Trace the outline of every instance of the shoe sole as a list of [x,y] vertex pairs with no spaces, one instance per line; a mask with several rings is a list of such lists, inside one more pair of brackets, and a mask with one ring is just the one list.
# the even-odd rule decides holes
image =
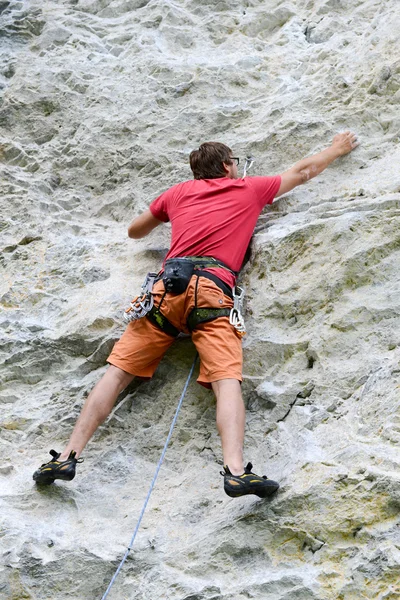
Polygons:
[[255,495],[261,498],[266,498],[272,496],[279,488],[279,484],[273,481],[273,484],[263,488],[264,489],[244,489],[240,490],[236,489],[232,489],[228,484],[224,486],[225,493],[230,497],[235,498],[241,497],[247,495]]
[[55,479],[41,479],[33,477],[34,481],[35,481],[36,485],[43,486],[49,485],[53,483],[54,483]]
[[39,485],[49,485],[53,483],[57,479],[64,481],[72,481],[76,475],[75,470],[72,474],[67,472],[59,474],[46,474],[40,471],[33,474],[33,480]]

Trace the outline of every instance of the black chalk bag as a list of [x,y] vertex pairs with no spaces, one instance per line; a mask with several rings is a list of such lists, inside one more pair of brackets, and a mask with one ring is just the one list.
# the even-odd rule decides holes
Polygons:
[[180,294],[183,293],[187,288],[191,278],[194,272],[195,266],[194,262],[181,258],[174,258],[166,260],[164,267],[164,272],[162,278],[166,293]]

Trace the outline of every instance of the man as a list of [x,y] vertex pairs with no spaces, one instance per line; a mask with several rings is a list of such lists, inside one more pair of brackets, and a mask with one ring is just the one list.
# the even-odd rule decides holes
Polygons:
[[179,332],[190,333],[200,356],[199,383],[213,389],[217,401],[216,419],[222,445],[224,464],[224,490],[232,498],[252,493],[264,498],[278,490],[278,483],[251,473],[251,462],[244,469],[243,452],[245,409],[241,393],[242,367],[241,333],[229,321],[228,314],[233,304],[231,292],[259,215],[265,205],[272,203],[274,199],[315,177],[339,157],[348,154],[358,145],[354,134],[349,131],[335,136],[331,145],[320,153],[302,160],[279,176],[238,178],[238,161],[228,147],[218,142],[204,143],[190,154],[190,164],[195,179],[173,186],[151,203],[150,208],[133,220],[128,229],[129,238],[140,239],[165,222],[170,221],[172,225],[171,246],[166,258],[164,280],[160,277],[152,287],[153,309],[147,315],[131,322],[108,358],[109,368],[88,397],[65,450],[60,454],[52,450],[53,459],[39,468],[32,477],[39,484],[51,484],[55,479],[72,480],[80,454],[95,431],[110,413],[119,394],[136,376],[151,378],[160,360]]

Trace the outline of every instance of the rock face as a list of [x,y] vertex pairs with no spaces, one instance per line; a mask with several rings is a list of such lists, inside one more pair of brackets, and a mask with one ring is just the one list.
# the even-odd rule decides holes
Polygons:
[[6,0],[0,2],[1,36],[0,61],[1,261],[0,304],[1,308],[0,467],[2,528],[1,537],[0,597],[6,599],[101,599],[130,540],[195,352],[189,339],[176,343],[150,383],[134,383],[89,445],[75,482],[37,491],[30,477],[51,448],[62,449],[85,397],[105,369],[105,357],[123,330],[120,311],[139,287],[146,271],[157,269],[170,239],[168,225],[137,243],[126,239],[126,226],[163,189],[189,177],[188,153],[203,141],[217,139],[232,147],[236,156],[256,155],[254,174],[277,174],[304,156],[323,148],[339,130],[354,129],[362,145],[353,153],[335,163],[316,180],[278,200],[259,217],[251,258],[241,278],[248,291],[244,394],[248,411],[246,454],[258,471],[280,481],[283,487],[271,502],[250,498],[232,500],[223,494],[219,473],[221,458],[212,394],[191,382],[174,437],[132,552],[109,595],[111,599],[228,600],[344,600],[400,598],[399,306],[400,116],[399,3],[395,0],[296,0],[221,0],[215,3],[196,0]]

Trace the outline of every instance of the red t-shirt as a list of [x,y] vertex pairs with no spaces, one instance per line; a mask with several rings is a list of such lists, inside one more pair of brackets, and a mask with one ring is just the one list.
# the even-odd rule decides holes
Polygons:
[[[166,258],[190,256],[211,256],[224,262],[234,271],[239,271],[241,266],[258,218],[264,206],[271,203],[278,192],[281,182],[280,175],[273,177],[247,177],[243,179],[233,179],[226,177],[214,179],[192,180],[178,184],[164,192],[150,204],[150,210],[154,217],[164,222],[170,221],[172,226],[171,246]],[[224,268],[208,269],[230,286],[234,285],[235,277]]]

